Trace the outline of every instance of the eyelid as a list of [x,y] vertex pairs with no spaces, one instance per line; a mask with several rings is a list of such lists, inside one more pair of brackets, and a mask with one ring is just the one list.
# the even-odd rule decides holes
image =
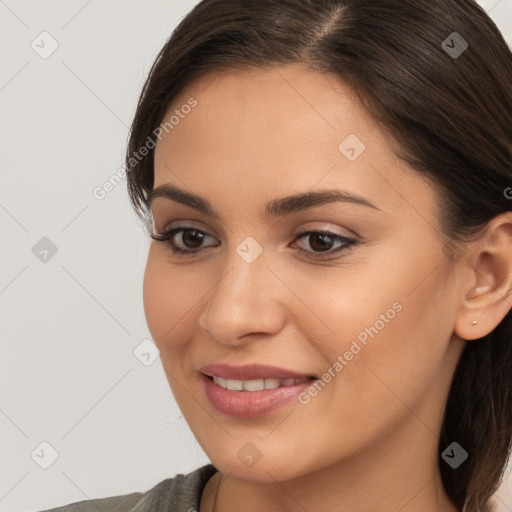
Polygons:
[[[197,229],[203,231],[211,231],[210,227],[206,228],[201,226],[202,223],[200,221],[188,220],[179,220],[179,219],[171,222],[165,223],[163,229],[158,231],[161,233],[165,233],[177,227],[185,228],[190,229]],[[156,229],[156,224],[155,227]]]
[[205,229],[190,225],[184,224],[180,224],[173,226],[167,226],[162,230],[155,230],[155,232],[151,234],[152,238],[173,238],[177,232],[193,231],[197,231],[211,238],[217,239],[218,238]]
[[349,239],[356,238],[360,238],[357,234],[350,230],[346,229],[344,230],[349,232],[345,234],[339,231],[340,227],[336,228],[324,225],[323,227],[313,226],[308,226],[304,227],[299,230],[299,232],[294,236],[298,237],[304,234],[313,232],[316,233],[321,232],[325,232],[345,238]]
[[[217,235],[212,233],[210,227],[206,228],[193,224],[196,222],[201,225],[200,221],[177,220],[166,224],[162,230],[155,230],[157,235],[164,235],[173,229],[180,228],[183,230],[192,229],[196,229],[211,237],[218,239]],[[341,233],[335,229],[325,225],[322,227],[312,226],[308,225],[301,228],[294,236],[294,241],[296,241],[299,237],[308,233],[328,232],[330,234],[339,236],[348,239],[360,239],[361,237],[356,233],[352,231],[347,234]]]

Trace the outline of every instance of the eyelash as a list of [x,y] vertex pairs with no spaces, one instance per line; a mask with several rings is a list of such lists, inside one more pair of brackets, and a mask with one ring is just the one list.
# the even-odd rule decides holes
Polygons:
[[[338,234],[323,230],[312,230],[300,234],[293,242],[313,234],[326,235],[334,240],[332,242],[343,242],[345,245],[333,251],[317,253],[298,248],[299,253],[304,254],[313,259],[325,259],[330,257],[334,254],[342,252],[347,252],[355,248],[357,244],[355,239],[348,238]],[[181,231],[191,231],[199,233],[203,235],[210,236],[206,232],[196,228],[179,226],[159,234],[152,234],[150,237],[157,241],[166,243],[174,255],[179,256],[196,255],[209,247],[199,249],[185,250],[178,247],[172,242],[175,234]]]

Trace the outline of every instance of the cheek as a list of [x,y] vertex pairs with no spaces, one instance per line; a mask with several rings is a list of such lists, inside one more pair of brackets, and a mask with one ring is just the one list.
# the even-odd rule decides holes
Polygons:
[[[386,387],[379,382],[378,375],[385,382],[398,387],[404,394],[410,388],[412,394],[419,393],[421,385],[428,386],[428,380],[434,376],[441,366],[452,330],[453,302],[448,293],[447,284],[450,278],[440,265],[437,269],[434,254],[425,256],[425,261],[390,252],[379,258],[373,266],[361,261],[361,272],[353,266],[341,270],[333,280],[332,275],[335,269],[326,269],[325,276],[317,272],[313,282],[310,276],[295,276],[294,291],[306,300],[314,314],[297,315],[297,321],[310,340],[315,340],[316,349],[329,364],[325,368],[326,372],[342,355],[347,362],[339,372],[344,374],[343,386],[361,386],[362,381],[374,382],[375,386]],[[368,397],[377,396],[372,388]]]
[[190,279],[181,268],[172,268],[153,246],[149,253],[144,275],[143,286],[143,296],[144,310],[147,324],[153,339],[161,352],[178,348],[186,343],[187,336],[185,327],[190,320],[193,307],[201,295],[197,292],[193,292],[195,287],[190,286]]
[[[332,268],[334,267],[316,268],[313,273],[299,273],[290,268],[290,273],[281,272],[284,281],[293,285],[293,293],[301,300],[293,308],[294,320],[304,334],[329,361],[334,362],[337,356],[349,350],[353,341],[357,340],[361,347],[369,346],[370,340],[384,337],[390,326],[398,321],[399,317],[404,315],[404,302],[408,300],[404,291],[411,281],[407,270],[403,264],[397,264],[395,255],[389,255],[389,262],[382,256],[371,266],[368,260],[355,257],[347,261],[346,267]],[[291,307],[295,302],[292,297],[287,305]]]

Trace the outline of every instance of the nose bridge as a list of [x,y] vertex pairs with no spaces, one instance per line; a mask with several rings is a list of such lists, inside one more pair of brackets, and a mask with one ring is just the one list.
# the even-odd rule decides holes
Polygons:
[[262,246],[252,237],[246,237],[241,243],[231,248],[225,260],[222,274],[209,295],[204,309],[201,314],[200,321],[200,326],[218,341],[224,340],[225,343],[233,343],[238,337],[250,332],[260,332],[272,330],[270,323],[272,316],[271,311],[277,311],[273,307],[271,295],[274,287],[270,286],[269,279],[272,279],[272,274],[267,267],[268,259]]
[[[262,245],[252,236],[247,236],[237,245],[229,248],[229,253],[226,258],[224,276],[218,283],[214,289],[211,301],[218,295],[223,300],[242,300],[246,303],[251,302],[251,299],[256,300],[256,296],[262,292],[266,295],[270,291],[265,288],[264,282],[268,282],[268,269],[266,265],[268,259]],[[258,286],[264,287],[259,291]],[[230,304],[231,307],[235,305]]]

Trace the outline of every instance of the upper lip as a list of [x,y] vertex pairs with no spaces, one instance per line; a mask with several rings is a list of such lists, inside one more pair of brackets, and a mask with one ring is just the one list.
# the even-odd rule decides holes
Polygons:
[[209,376],[215,376],[232,380],[254,380],[268,378],[282,379],[299,378],[312,377],[312,375],[266,365],[254,364],[239,366],[234,366],[226,364],[209,364],[200,368],[199,371]]

